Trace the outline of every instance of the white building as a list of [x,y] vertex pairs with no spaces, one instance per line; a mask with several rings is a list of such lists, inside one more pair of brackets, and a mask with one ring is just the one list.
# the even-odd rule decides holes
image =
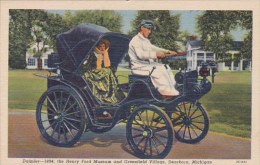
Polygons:
[[[246,59],[241,59],[238,61],[228,61],[220,63],[218,63],[218,67],[220,71],[240,71],[247,70],[251,71],[251,61],[249,61]],[[241,54],[241,50],[240,52],[243,42],[241,41],[234,41],[233,44],[233,49],[226,52],[226,58],[228,58],[233,59],[237,57],[235,56],[240,56]]]
[[53,49],[49,49],[48,46],[44,46],[47,48],[47,51],[43,53],[43,55],[39,59],[36,57],[34,57],[34,53],[32,52],[36,52],[32,50],[35,49],[36,51],[36,45],[34,45],[30,50],[26,52],[26,64],[27,64],[26,68],[29,69],[48,69],[48,55],[52,53],[53,51]]
[[[192,40],[187,42],[186,46],[187,54],[187,69],[190,70],[196,70],[199,65],[203,62],[215,61],[216,59],[216,55],[210,51],[206,51],[202,49],[202,41],[198,40]],[[251,62],[249,62],[245,59],[241,59],[241,60],[237,62],[233,61],[222,62],[218,62],[218,70],[221,71],[234,71],[251,70]],[[225,56],[231,58],[229,59],[234,59],[236,55],[237,56],[241,55],[240,51],[243,43],[242,41],[234,41],[233,44],[233,49],[229,51],[227,51]]]
[[215,54],[209,51],[202,50],[201,47],[202,42],[198,40],[191,40],[193,41],[188,41],[186,47],[187,53],[186,57],[187,63],[187,69],[190,70],[196,70],[197,68],[202,62],[215,61]]

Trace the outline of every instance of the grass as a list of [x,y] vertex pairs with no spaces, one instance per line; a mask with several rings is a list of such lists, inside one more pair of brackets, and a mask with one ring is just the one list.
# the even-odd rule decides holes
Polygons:
[[45,74],[45,76],[48,72],[43,71],[29,70],[11,70],[9,71],[8,90],[8,103],[9,109],[28,109],[32,110],[37,108],[36,107],[38,100],[42,94],[47,88],[47,83],[46,79],[37,77],[33,75],[34,73],[41,74]]
[[[251,72],[218,72],[215,78],[215,82],[212,87],[212,90],[201,99],[200,101],[208,112],[210,119],[210,131],[218,132],[241,137],[245,137],[250,138],[251,134]],[[47,84],[46,79],[37,77],[33,75],[34,73],[47,75],[48,73],[45,71],[29,70],[10,70],[9,74],[8,101],[9,109],[19,109],[34,110],[39,99],[42,94],[47,88]],[[121,83],[127,82],[127,76],[130,72],[118,72],[117,75],[124,75],[119,77]]]
[[250,137],[251,133],[251,72],[219,72],[215,78],[215,82],[212,87],[211,91],[200,100],[206,109],[210,117],[211,124],[210,126],[210,130],[213,131],[230,134],[232,135],[244,137]]

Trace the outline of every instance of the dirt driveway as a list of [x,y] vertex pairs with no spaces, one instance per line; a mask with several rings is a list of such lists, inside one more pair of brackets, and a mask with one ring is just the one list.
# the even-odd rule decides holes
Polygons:
[[[97,159],[100,158],[107,159],[105,158],[124,159],[137,159],[132,154],[127,143],[125,132],[125,125],[117,125],[109,132],[101,134],[97,134],[90,132],[85,133],[82,137],[80,142],[77,146],[70,148],[62,148],[53,146],[46,143],[42,138],[36,124],[34,113],[23,113],[11,112],[9,115],[9,125],[8,129],[9,133],[8,144],[8,157],[11,158],[93,158]],[[171,151],[165,159],[250,159],[251,151],[251,144],[250,140],[228,136],[218,134],[210,132],[209,133],[204,140],[197,144],[187,144],[181,143],[176,140],[175,141]]]

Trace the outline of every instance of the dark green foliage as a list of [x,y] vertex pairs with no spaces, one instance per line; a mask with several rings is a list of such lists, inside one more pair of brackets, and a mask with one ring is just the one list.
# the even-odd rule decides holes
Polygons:
[[179,33],[178,40],[179,41],[184,45],[188,44],[187,43],[187,42],[191,36],[194,37],[195,40],[197,37],[198,36],[193,35],[187,31],[183,31]]
[[199,17],[198,18],[198,23],[197,23],[199,31],[201,34],[201,38],[203,42],[203,46],[205,50],[209,50],[217,54],[217,59],[223,57],[223,56],[227,51],[232,49],[232,43],[233,41],[230,32],[230,30],[234,28],[234,25],[232,21],[232,20],[234,20],[229,18],[229,11],[206,11]]
[[232,50],[232,45],[233,39],[231,36],[230,32],[238,27],[241,27],[249,31],[248,35],[244,41],[244,45],[242,52],[246,58],[251,59],[252,53],[251,55],[252,43],[252,11],[206,11],[198,17],[197,22],[198,29],[201,35],[201,39],[204,45],[203,44],[204,49],[209,50],[217,54],[217,59],[223,58],[225,54],[228,50]]
[[242,52],[243,57],[246,58],[250,60],[252,59],[252,28],[252,11],[239,11],[239,13],[237,15],[239,22],[238,22],[240,26],[248,31],[248,33],[244,39],[244,41],[241,52]]
[[241,52],[244,58],[251,60],[252,58],[252,31],[250,31],[247,35],[244,40],[244,44],[243,44]]
[[67,11],[65,13],[64,20],[67,24],[67,27],[70,28],[83,23],[91,23],[106,27],[108,29],[111,31],[116,32],[121,32],[122,22],[122,16],[114,11],[108,10],[82,10],[80,11],[76,11],[72,13],[73,12]]
[[[55,41],[56,43],[56,35],[62,32],[64,32],[81,23],[94,23],[105,27],[112,31],[119,32],[121,31],[121,24],[122,20],[121,16],[113,11],[75,11],[75,13],[66,12],[64,16],[57,14],[48,13],[47,11],[43,10],[29,10],[11,9],[9,15],[10,15],[9,34],[9,67],[15,69],[24,69],[26,66],[26,62],[25,57],[27,51],[31,52],[34,57],[40,58],[48,49],[52,49],[56,50]],[[36,49],[29,50],[34,45],[36,45]]]
[[57,34],[61,33],[68,30],[70,28],[68,28],[66,23],[62,17],[61,15],[57,14],[48,13],[48,18],[45,23],[45,24],[42,28],[42,29],[46,34],[48,37],[48,45],[55,50],[56,50],[56,38]]
[[32,40],[32,36],[30,34],[31,22],[30,24],[31,20],[30,10],[9,10],[10,17],[9,32],[9,67],[12,68],[25,68],[26,64],[25,61],[25,57],[26,51],[29,46],[29,44]]
[[187,68],[187,63],[186,59],[179,59],[177,60],[176,60],[169,62],[169,67],[170,65],[171,69],[175,70],[179,70],[180,68],[183,69]]
[[[10,14],[9,35],[9,67],[15,69],[21,69],[26,67],[26,65],[25,56],[27,51],[35,42],[38,43],[44,41],[44,36],[38,29],[34,31],[33,28],[37,26],[38,28],[42,23],[43,25],[43,21],[47,19],[47,14],[45,11],[41,10],[17,10],[13,9],[8,13]],[[36,55],[40,56],[39,51],[38,52],[37,50]]]

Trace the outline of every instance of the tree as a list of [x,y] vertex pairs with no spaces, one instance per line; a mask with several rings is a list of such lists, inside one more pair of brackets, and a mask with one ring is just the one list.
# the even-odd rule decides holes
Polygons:
[[46,13],[45,11],[38,11],[38,17],[32,22],[32,26],[31,33],[33,37],[33,40],[32,45],[36,45],[36,49],[33,49],[33,56],[37,58],[38,60],[38,69],[41,69],[41,65],[42,61],[41,59],[42,55],[52,48],[52,49],[56,50],[56,35],[60,33],[68,30],[67,24],[66,23],[59,14]]
[[247,59],[251,61],[252,57],[252,31],[250,31],[245,38],[243,44],[241,51],[242,56],[243,55],[242,57]]
[[70,27],[68,27],[68,23],[66,23],[62,16],[59,14],[48,13],[48,19],[46,21],[45,26],[42,27],[42,29],[48,37],[48,43],[49,47],[54,48],[52,49],[56,50],[56,37],[57,35],[70,29]]
[[150,10],[148,11],[138,11],[136,16],[132,23],[132,29],[129,33],[129,35],[133,36],[137,34],[139,30],[138,26],[142,20],[147,19],[154,21],[155,27],[155,29],[153,33],[150,37],[151,42],[156,45],[163,48],[173,50],[178,50],[178,46],[175,42],[178,38],[179,23],[180,15],[175,15],[171,16],[170,11],[164,10],[166,11],[157,11]]
[[[111,31],[120,32],[121,24],[122,20],[121,16],[113,11],[77,11],[72,14],[71,12],[67,11],[63,17],[58,14],[47,13],[46,11],[42,10],[19,10],[10,10],[9,43],[9,68],[21,69],[26,67],[25,55],[27,51],[31,52],[33,56],[39,59],[48,48],[56,49],[56,35],[60,33],[68,30],[77,25],[81,23],[94,23],[106,27]],[[28,50],[35,45],[36,45],[36,49]]]
[[27,50],[31,47],[33,42],[37,42],[41,40],[42,36],[37,37],[37,40],[33,35],[32,28],[36,26],[36,22],[41,22],[46,19],[47,14],[45,11],[41,10],[19,10],[13,9],[11,10],[10,11],[10,15],[9,20],[10,18],[9,31],[9,67],[11,68],[18,69],[22,69],[26,67],[25,55],[26,55]]
[[64,20],[67,24],[67,27],[71,28],[79,24],[84,23],[91,23],[106,27],[108,29],[111,31],[116,32],[121,32],[122,22],[122,16],[114,11],[109,10],[84,10],[80,11],[76,11],[72,13],[71,11],[66,11],[64,16]]
[[38,63],[37,69],[42,69],[42,62],[41,58],[42,56],[49,48],[48,44],[49,40],[48,36],[46,35],[45,31],[43,31],[44,26],[46,26],[46,21],[48,18],[47,12],[43,10],[32,10],[30,14],[33,19],[30,22],[31,26],[31,30],[32,40],[30,44],[30,47],[33,48],[33,56],[37,58],[37,65]]
[[30,10],[16,10],[12,9],[11,8],[10,13],[9,22],[10,20],[9,27],[9,67],[11,68],[18,69],[22,69],[26,67],[26,63],[25,58],[26,52],[29,47],[29,43],[32,41],[31,30],[30,32],[31,26],[31,22],[30,24],[31,19],[30,14]]
[[[197,27],[199,31],[201,34],[201,38],[203,42],[204,46],[203,44],[204,49],[209,50],[215,53],[216,53],[217,59],[222,58],[223,58],[223,56],[227,51],[232,49],[232,45],[233,39],[230,33],[230,32],[238,27],[241,27],[249,31],[248,36],[245,40],[245,45],[250,46],[248,47],[243,49],[241,53],[245,53],[244,56],[249,57],[247,58],[251,59],[251,54],[250,49],[252,49],[249,44],[253,41],[249,39],[251,38],[252,40],[252,33],[249,32],[252,31],[252,12],[248,11],[205,11],[203,14],[198,17],[197,22]],[[243,58],[242,55],[241,58]]]
[[181,68],[182,69],[188,68],[187,67],[187,63],[186,59],[178,59],[171,61],[168,63],[171,68],[175,70],[177,70]]
[[[187,31],[183,31],[179,33],[178,40],[181,41],[182,44],[186,45],[186,44],[189,39],[190,36],[191,38],[192,34],[191,34]],[[193,37],[196,38],[196,36]]]
[[237,25],[248,31],[245,38],[244,37],[243,45],[241,50],[242,56],[242,58],[247,58],[245,59],[251,60],[252,58],[252,11],[237,11],[236,16],[237,20]]
[[198,29],[201,34],[201,39],[203,42],[203,47],[205,50],[209,50],[215,53],[217,59],[222,58],[225,53],[232,48],[232,38],[230,33],[231,29],[234,29],[235,27],[233,23],[232,19],[230,19],[229,11],[206,11],[200,16],[199,16],[197,21]]

